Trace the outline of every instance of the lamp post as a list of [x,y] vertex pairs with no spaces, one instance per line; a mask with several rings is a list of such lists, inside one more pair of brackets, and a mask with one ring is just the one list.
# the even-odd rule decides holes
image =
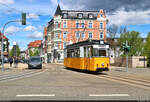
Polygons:
[[14,52],[14,57],[18,56],[17,55],[16,51],[16,47],[17,43],[15,42],[13,42]]

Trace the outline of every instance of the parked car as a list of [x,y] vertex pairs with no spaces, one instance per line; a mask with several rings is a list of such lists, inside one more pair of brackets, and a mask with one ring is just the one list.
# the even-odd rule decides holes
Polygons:
[[37,69],[42,69],[42,60],[40,56],[34,56],[30,57],[30,59],[28,61],[28,69],[36,68]]

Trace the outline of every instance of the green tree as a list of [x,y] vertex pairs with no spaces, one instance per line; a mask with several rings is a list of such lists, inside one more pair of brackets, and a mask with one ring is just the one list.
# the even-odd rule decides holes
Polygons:
[[39,52],[38,49],[34,49],[34,50],[33,52],[30,48],[29,51],[29,56],[39,56]]
[[36,48],[34,51],[34,56],[39,56],[39,52]]
[[[16,45],[16,56],[19,57],[20,55],[20,50],[19,45]],[[9,56],[13,57],[14,55],[14,45],[9,54]]]
[[142,50],[144,49],[143,45],[144,46],[142,39],[140,36],[140,33],[135,31],[130,31],[132,32],[127,32],[123,34],[120,35],[120,42],[121,50],[123,50],[122,45],[122,44],[126,42],[126,39],[128,41],[128,45],[132,47],[131,48],[128,54],[130,55],[128,56],[138,56],[142,55]]
[[147,35],[146,42],[144,48],[143,55],[146,56],[147,56],[147,63],[149,67],[150,65],[150,32],[148,32],[148,37]]
[[30,48],[29,51],[29,56],[34,56],[34,54]]

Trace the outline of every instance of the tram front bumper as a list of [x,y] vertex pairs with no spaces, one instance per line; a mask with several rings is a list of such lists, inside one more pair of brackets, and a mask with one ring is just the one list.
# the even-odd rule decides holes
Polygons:
[[109,71],[109,68],[96,68],[96,71],[101,71],[99,72],[105,71]]

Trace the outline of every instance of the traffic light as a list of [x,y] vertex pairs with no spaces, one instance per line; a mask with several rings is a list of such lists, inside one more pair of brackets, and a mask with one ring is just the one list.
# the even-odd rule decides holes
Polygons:
[[123,43],[122,45],[122,49],[126,52],[129,52],[131,48],[130,45],[129,47],[127,43]]
[[126,46],[126,44],[124,42],[122,45],[123,50],[125,50]]
[[3,51],[5,51],[5,44],[3,44]]
[[126,46],[126,51],[129,52],[130,50],[130,46]]
[[22,25],[26,25],[26,13],[22,13]]

